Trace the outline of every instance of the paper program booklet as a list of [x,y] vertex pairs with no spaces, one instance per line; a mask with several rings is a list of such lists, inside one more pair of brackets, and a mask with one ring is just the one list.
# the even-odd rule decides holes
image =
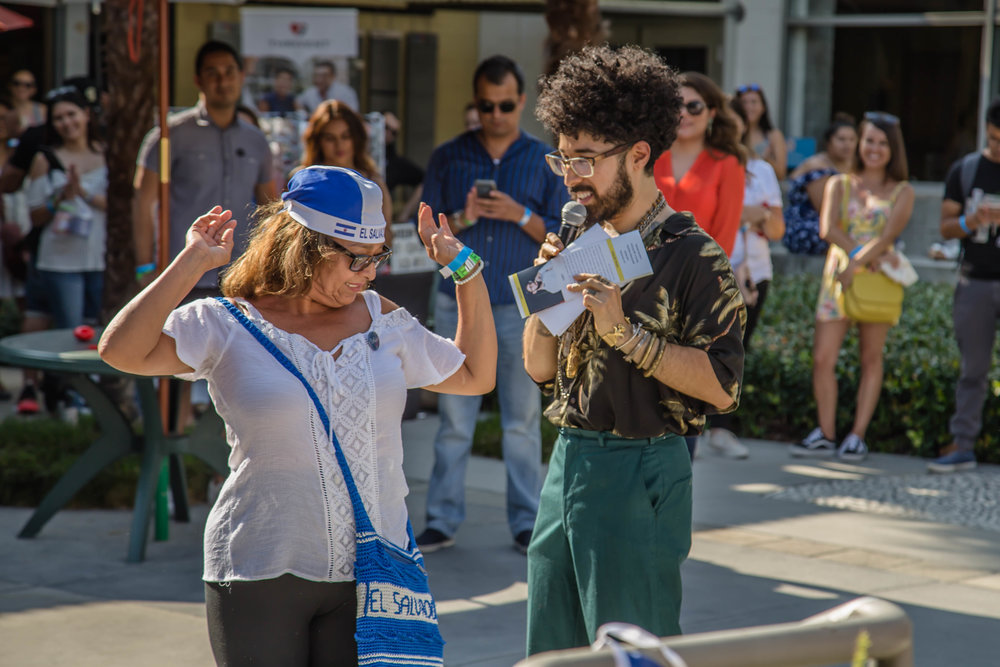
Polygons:
[[613,238],[599,225],[593,225],[558,255],[546,263],[525,269],[509,276],[509,281],[522,317],[537,313],[543,324],[555,335],[562,334],[584,310],[582,294],[568,291],[566,286],[575,282],[574,276],[581,273],[596,273],[622,286],[634,279],[652,274],[652,268],[640,235],[636,230]]

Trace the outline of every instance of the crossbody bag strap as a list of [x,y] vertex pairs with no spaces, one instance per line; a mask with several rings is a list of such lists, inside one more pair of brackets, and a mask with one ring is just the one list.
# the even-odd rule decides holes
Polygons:
[[280,349],[229,300],[222,297],[215,297],[230,313],[276,360],[301,382],[312,400],[326,432],[330,436],[354,510],[356,529],[360,532],[374,532],[372,525],[337,437],[331,427],[329,417],[318,396],[312,386],[295,365]]

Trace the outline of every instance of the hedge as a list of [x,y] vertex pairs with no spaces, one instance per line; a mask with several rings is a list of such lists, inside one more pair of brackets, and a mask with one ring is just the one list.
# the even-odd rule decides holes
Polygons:
[[[47,417],[26,417],[11,416],[0,422],[0,505],[35,507],[96,437],[98,432],[93,418],[85,415],[74,424]],[[140,456],[132,455],[119,460],[99,473],[75,495],[67,506],[73,508],[132,508],[140,465]],[[208,465],[192,456],[184,455],[190,501],[204,503],[207,484],[211,471]]]

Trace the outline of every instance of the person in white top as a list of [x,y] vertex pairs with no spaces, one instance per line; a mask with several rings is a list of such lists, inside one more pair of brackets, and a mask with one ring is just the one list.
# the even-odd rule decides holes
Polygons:
[[[774,168],[757,154],[748,138],[746,114],[739,98],[733,98],[730,105],[737,119],[744,142],[750,154],[747,164],[741,224],[730,260],[747,307],[747,320],[743,338],[744,349],[749,351],[749,343],[763,307],[773,273],[769,242],[781,240],[785,230],[781,190]],[[733,432],[734,419],[731,413],[712,417],[712,427],[705,438],[710,448],[729,458],[747,458],[749,451]]]
[[357,93],[349,85],[336,81],[336,67],[332,61],[320,61],[315,63],[313,73],[313,85],[301,93],[297,100],[300,106],[310,115],[314,112],[321,102],[328,100],[338,100],[345,103],[356,112],[361,112]]
[[[207,378],[214,405],[227,424],[231,469],[206,524],[204,573],[210,641],[218,664],[356,664],[354,559],[355,539],[352,507],[330,439],[304,386],[233,317],[221,300],[203,299],[176,307],[204,272],[229,262],[236,220],[218,205],[191,225],[184,248],[166,270],[113,318],[99,342],[99,353],[108,364],[132,374]],[[487,289],[474,253],[455,273],[460,322],[454,342],[431,333],[403,309],[367,288],[391,253],[383,244],[385,227],[379,186],[348,169],[315,165],[295,174],[282,201],[262,206],[248,249],[224,274],[220,290],[301,371],[325,407],[375,530],[401,547],[407,540],[406,484],[402,468],[401,417],[408,387],[456,394],[484,394],[495,385],[497,342]],[[421,205],[418,230],[430,258],[445,266],[467,253],[444,219]]]

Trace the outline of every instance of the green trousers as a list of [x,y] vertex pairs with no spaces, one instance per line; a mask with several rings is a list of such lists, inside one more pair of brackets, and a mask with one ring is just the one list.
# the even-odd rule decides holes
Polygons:
[[691,542],[692,466],[683,438],[674,435],[642,440],[617,438],[604,433],[563,428],[555,444],[543,489],[528,555],[527,654],[588,645],[593,642],[599,625],[614,621],[634,623],[659,636],[678,635],[681,597],[680,565],[689,553]]

